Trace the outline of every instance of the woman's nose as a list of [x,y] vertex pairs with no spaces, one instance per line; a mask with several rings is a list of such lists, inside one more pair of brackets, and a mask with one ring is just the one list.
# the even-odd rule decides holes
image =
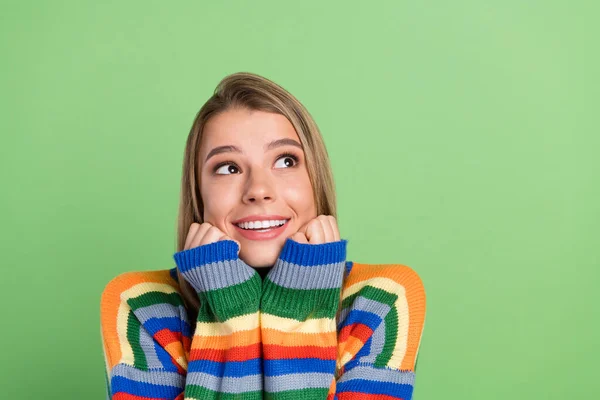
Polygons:
[[248,181],[246,184],[246,189],[243,196],[243,202],[250,203],[273,200],[275,196],[273,184],[268,172],[250,172],[248,175]]

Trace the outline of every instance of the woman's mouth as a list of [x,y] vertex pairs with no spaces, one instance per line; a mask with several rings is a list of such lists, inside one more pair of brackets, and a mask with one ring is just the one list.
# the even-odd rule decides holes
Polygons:
[[274,220],[252,221],[233,224],[237,231],[246,238],[252,240],[267,240],[272,239],[280,235],[286,228],[290,220],[291,219],[281,219],[279,220]]

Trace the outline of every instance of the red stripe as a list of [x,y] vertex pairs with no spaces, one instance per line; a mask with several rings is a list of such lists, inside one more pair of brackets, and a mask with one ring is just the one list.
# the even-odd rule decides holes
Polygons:
[[373,330],[368,326],[361,323],[353,323],[355,324],[348,325],[341,329],[338,337],[338,341],[341,342],[345,341],[350,335],[357,338],[364,343],[372,336]]
[[180,332],[174,332],[167,328],[165,328],[157,332],[153,336],[157,341],[163,348],[171,343],[176,342],[181,342],[181,336],[182,336]]
[[[181,343],[184,347],[186,344],[186,340],[189,341],[188,339],[179,332],[174,332],[167,328],[165,328],[152,335],[162,347],[165,348],[172,343]],[[176,366],[179,374],[186,375],[186,370],[182,367],[179,364],[171,354],[171,360],[172,364]]]
[[[164,400],[164,398],[148,397],[144,396],[144,397],[134,395],[123,392],[118,392],[113,395],[112,399],[115,400]],[[175,399],[183,399],[184,392],[180,395]]]
[[403,398],[392,396],[381,394],[369,394],[361,392],[344,392],[342,393],[338,393],[337,396],[338,400],[358,400],[356,399],[365,400],[405,400]]
[[324,347],[318,346],[291,346],[269,345],[263,344],[264,355],[264,359],[272,360],[279,359],[313,358],[328,360],[335,360],[337,357],[337,350],[335,346]]
[[184,350],[184,351],[189,352],[191,348],[191,338],[186,336],[182,336],[182,342]]
[[261,358],[261,342],[246,346],[238,346],[220,350],[218,349],[208,349],[204,348],[198,349],[193,349],[190,354],[190,361],[201,360],[207,360],[219,362],[234,361],[246,361],[250,359]]

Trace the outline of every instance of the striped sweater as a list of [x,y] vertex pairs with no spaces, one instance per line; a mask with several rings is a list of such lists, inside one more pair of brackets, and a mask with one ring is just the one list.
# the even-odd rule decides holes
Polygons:
[[[101,299],[101,332],[105,362],[108,398],[117,400],[200,399],[327,399],[408,400],[412,398],[417,357],[425,321],[425,291],[419,276],[410,267],[397,264],[362,264],[346,260],[346,240],[321,244],[301,244],[288,238],[276,262],[263,281],[257,272],[237,256],[238,244],[230,240],[221,241],[174,253],[177,267],[167,270],[123,273],[106,284]],[[198,293],[200,305],[195,325],[190,323],[179,289],[176,268]]]

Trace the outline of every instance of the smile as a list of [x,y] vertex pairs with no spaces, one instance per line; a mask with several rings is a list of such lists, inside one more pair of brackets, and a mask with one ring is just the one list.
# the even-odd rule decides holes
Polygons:
[[269,220],[245,222],[233,224],[237,231],[245,238],[251,240],[267,240],[275,238],[285,231],[290,219],[282,219],[280,220]]

